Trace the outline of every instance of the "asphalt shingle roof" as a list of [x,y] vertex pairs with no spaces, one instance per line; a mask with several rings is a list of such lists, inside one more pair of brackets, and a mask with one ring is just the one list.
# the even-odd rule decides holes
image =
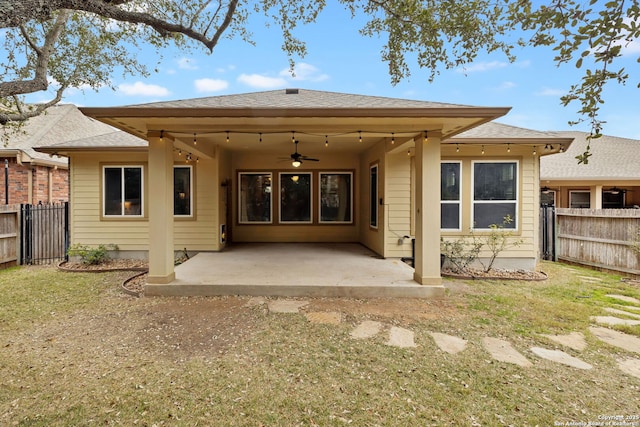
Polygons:
[[535,139],[564,138],[567,136],[560,135],[556,132],[546,132],[529,129],[493,122],[488,122],[464,132],[454,137],[453,139]]
[[346,108],[350,109],[363,108],[458,108],[471,106],[392,98],[350,94],[302,89],[280,89],[278,90],[228,95],[182,100],[177,100],[143,104],[129,105],[122,108],[251,108]]
[[579,164],[575,157],[586,150],[588,132],[564,131],[555,134],[576,138],[566,152],[544,157],[541,158],[540,175],[542,180],[565,179],[640,179],[640,140],[636,140],[605,135],[592,141],[590,151],[592,155],[589,159],[588,164]]
[[48,154],[38,152],[33,148],[53,145],[61,142],[114,132],[114,128],[96,120],[88,117],[81,113],[76,106],[68,104],[49,107],[43,114],[29,119],[24,128],[10,136],[8,145],[0,148],[0,154],[4,150],[18,150],[22,151],[32,158],[66,165],[66,159],[51,158]]

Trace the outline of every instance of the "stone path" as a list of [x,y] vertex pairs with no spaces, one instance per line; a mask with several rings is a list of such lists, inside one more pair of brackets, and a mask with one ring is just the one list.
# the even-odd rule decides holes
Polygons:
[[[417,348],[414,331],[406,328],[385,324],[378,321],[366,320],[355,326],[350,333],[351,339],[362,340],[370,339],[384,334],[387,338],[386,345],[402,348]],[[640,300],[622,295],[610,294],[606,296],[625,303],[616,305],[617,308],[604,308],[611,316],[593,316],[590,320],[599,325],[640,325]],[[513,364],[526,368],[533,367],[534,363],[512,346],[511,342],[495,337],[482,337],[482,345],[492,358],[500,362]],[[640,338],[602,326],[591,326],[588,331],[595,337],[605,343],[640,355]],[[561,350],[538,347],[530,347],[531,353],[537,357],[575,369],[590,370],[594,367],[586,362]],[[267,305],[270,313],[300,313],[301,309],[308,305],[308,301],[280,299],[272,300],[258,297],[249,299],[248,306]],[[466,349],[468,341],[460,337],[438,332],[428,332],[439,350],[452,354],[458,354]],[[587,348],[587,343],[583,334],[579,332],[573,332],[565,335],[551,335],[541,334],[541,336],[553,342],[576,352],[581,352]],[[304,314],[310,323],[338,325],[344,320],[340,312],[309,312]],[[640,379],[640,359],[634,358],[616,360],[620,371]]]

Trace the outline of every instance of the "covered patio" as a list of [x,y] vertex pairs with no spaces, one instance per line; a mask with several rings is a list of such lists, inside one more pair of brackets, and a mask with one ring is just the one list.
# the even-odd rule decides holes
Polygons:
[[413,280],[414,269],[399,259],[384,259],[361,244],[353,243],[247,243],[233,245],[220,252],[202,252],[175,268],[175,280],[166,284],[146,284],[145,295],[182,296],[239,295],[299,297],[350,297],[354,298],[403,297],[425,298],[443,296],[441,289],[421,285]]

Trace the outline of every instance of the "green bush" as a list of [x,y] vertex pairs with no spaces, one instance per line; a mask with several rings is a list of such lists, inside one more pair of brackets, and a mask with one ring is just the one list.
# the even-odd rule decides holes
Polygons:
[[81,262],[85,265],[98,265],[110,260],[109,250],[118,250],[118,246],[113,244],[105,245],[101,244],[94,248],[85,245],[75,244],[69,247],[67,254],[71,257],[79,257]]

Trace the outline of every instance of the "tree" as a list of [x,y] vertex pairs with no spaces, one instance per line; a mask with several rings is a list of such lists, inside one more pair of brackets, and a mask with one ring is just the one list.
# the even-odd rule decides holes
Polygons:
[[[200,46],[212,51],[222,38],[240,38],[251,43],[251,35],[245,25],[250,14],[262,13],[283,32],[283,49],[289,56],[293,70],[294,57],[303,57],[306,52],[305,43],[294,36],[296,26],[314,22],[325,6],[325,0],[257,0],[250,2],[235,0],[35,0],[0,0],[0,27],[4,33],[7,60],[0,68],[0,123],[4,124],[27,119],[59,101],[62,93],[66,88],[98,87],[109,84],[109,77],[116,69],[126,74],[147,73],[146,68],[135,60],[135,48],[150,45],[159,49],[172,42],[186,49]],[[430,82],[444,69],[464,66],[474,61],[481,52],[501,52],[511,61],[515,60],[514,49],[519,46],[550,47],[556,52],[555,62],[559,65],[570,63],[584,70],[583,76],[560,101],[566,106],[573,102],[580,103],[577,121],[590,121],[594,138],[601,134],[603,124],[598,117],[605,86],[610,83],[626,84],[629,78],[625,70],[616,66],[625,46],[637,40],[640,33],[640,0],[548,0],[547,4],[530,0],[444,0],[427,2],[418,0],[338,0],[354,16],[365,16],[368,21],[361,30],[363,36],[386,36],[381,58],[388,64],[391,82],[395,84],[410,76],[413,66],[428,69]],[[59,86],[58,95],[48,103],[29,109],[22,102],[20,96],[47,89],[48,79],[54,78]],[[588,162],[588,152],[578,160]]]

